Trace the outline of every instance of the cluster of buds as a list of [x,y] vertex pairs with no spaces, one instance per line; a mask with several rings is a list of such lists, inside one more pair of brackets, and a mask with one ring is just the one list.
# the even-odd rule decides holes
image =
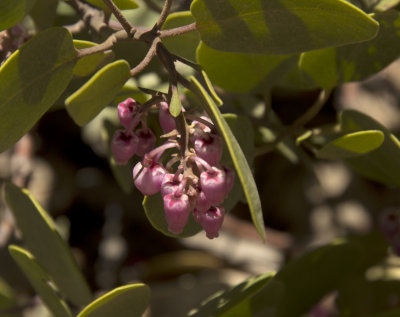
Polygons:
[[[169,107],[166,102],[162,102],[157,105],[160,125],[164,133],[163,138],[167,140],[161,145],[155,148],[155,136],[146,126],[144,117],[137,103],[129,98],[118,105],[118,111],[120,122],[126,128],[115,132],[111,146],[115,161],[120,164],[125,164],[135,153],[143,157],[133,168],[134,185],[144,195],[148,196],[160,193],[163,198],[165,217],[170,233],[180,234],[187,223],[191,213],[196,221],[201,225],[209,239],[218,237],[218,233],[223,221],[225,210],[221,205],[233,187],[235,174],[233,170],[225,166],[220,165],[223,144],[212,123],[208,117],[198,117],[190,116],[190,122],[185,121],[184,131],[185,137],[176,127],[176,122],[169,111]],[[143,128],[134,132],[138,122],[142,122]],[[164,153],[169,155],[166,159]]]

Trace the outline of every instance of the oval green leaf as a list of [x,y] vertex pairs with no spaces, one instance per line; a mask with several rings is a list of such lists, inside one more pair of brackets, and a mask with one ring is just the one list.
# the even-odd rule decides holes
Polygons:
[[[114,0],[115,5],[121,10],[126,10],[135,9],[139,6],[138,5],[134,0]],[[102,0],[88,0],[86,1],[96,6],[105,11],[109,11],[108,7],[106,6]]]
[[34,4],[36,0],[12,0],[14,1],[6,0],[0,0],[0,31],[5,30],[13,26],[23,19],[25,15],[29,13],[30,10]]
[[169,107],[169,111],[172,116],[174,117],[178,117],[181,112],[182,107],[179,95],[177,86],[172,86],[172,95]]
[[31,10],[29,15],[34,22],[36,30],[43,30],[51,27],[55,25],[55,21],[57,14],[57,8],[59,4],[59,0],[37,0],[35,4]]
[[261,204],[258,192],[251,170],[244,154],[239,144],[215,103],[198,81],[194,77],[190,77],[190,89],[195,94],[214,123],[223,138],[231,156],[236,172],[242,186],[249,207],[252,220],[261,238],[265,241],[265,231]]
[[[101,52],[91,55],[85,56],[79,59],[74,68],[74,75],[84,77],[82,76],[87,76],[91,74],[107,61],[111,60],[113,58],[113,54],[110,50],[109,52]],[[76,48],[79,49],[91,47],[98,44],[92,42],[79,40],[74,40],[73,42]]]
[[201,303],[199,307],[190,311],[188,316],[193,317],[200,317],[219,316],[240,304],[248,298],[252,296],[266,285],[271,280],[275,273],[268,273],[261,275],[252,277],[237,285],[227,290],[216,293]]
[[53,104],[66,88],[72,78],[74,66],[76,62],[76,54],[70,33],[65,28],[51,28],[38,34],[13,54],[0,68],[0,153],[12,145],[30,129]]
[[[200,41],[200,34],[196,31],[191,32],[176,36],[165,38],[162,40],[166,47],[173,53],[180,56],[192,61],[196,61],[196,49]],[[181,12],[175,12],[170,14],[163,25],[162,30],[166,30],[190,24],[195,22],[195,21],[190,11],[185,11]]]
[[375,14],[373,18],[380,22],[380,27],[378,35],[373,40],[361,43],[335,48],[331,48],[304,53],[302,55],[298,66],[302,74],[312,79],[314,86],[329,89],[345,82],[362,80],[373,74],[378,72],[398,58],[398,53],[400,49],[400,14],[396,9],[382,13]]
[[350,132],[366,130],[381,130],[384,134],[384,141],[380,147],[373,151],[361,156],[346,159],[346,162],[357,172],[366,177],[385,184],[400,186],[400,141],[386,128],[372,118],[362,113],[352,110],[348,110],[340,114],[340,121],[342,132]]
[[6,203],[11,209],[18,225],[23,234],[24,242],[40,264],[44,267],[55,283],[60,292],[65,295],[67,299],[77,306],[86,305],[91,299],[91,294],[88,286],[73,257],[69,249],[57,231],[51,218],[35,199],[31,196],[27,190],[21,189],[8,182],[4,185],[4,195]]
[[332,141],[322,147],[316,154],[317,158],[328,159],[343,159],[363,155],[376,149],[380,147],[384,141],[384,133],[379,130],[369,130],[367,131],[361,131],[347,134]]
[[192,236],[196,234],[202,230],[201,226],[194,220],[191,212],[188,222],[181,233],[177,235],[172,233],[168,231],[168,225],[165,219],[163,200],[160,194],[156,194],[151,196],[146,196],[143,201],[143,205],[145,213],[150,222],[154,228],[164,234],[164,235],[176,238],[183,238]]
[[33,287],[44,303],[54,316],[65,317],[72,317],[72,314],[63,299],[58,295],[56,290],[51,285],[52,282],[44,268],[39,264],[31,253],[20,247],[13,245],[9,245],[9,252],[12,257],[26,276]]
[[119,60],[105,66],[100,70],[87,82],[79,89],[65,100],[66,107],[69,114],[76,123],[81,126],[85,125],[101,112],[115,97],[122,88],[130,76],[130,68],[128,63],[123,60]]
[[150,296],[150,290],[148,286],[139,283],[137,284],[132,284],[116,288],[97,299],[91,303],[81,311],[77,317],[108,317],[112,316],[125,317],[140,317],[142,315],[149,304]]
[[285,54],[298,53],[328,47],[338,46],[370,40],[375,37],[379,27],[377,22],[356,7],[343,0],[211,0],[193,0],[191,7],[191,11],[197,23],[197,29],[200,33],[202,41],[212,48],[223,51],[250,53],[273,54]]
[[284,55],[281,56],[239,53],[218,51],[207,46],[205,43],[201,42],[197,50],[197,59],[199,63],[206,72],[214,84],[228,91],[235,92],[246,92],[251,90],[257,86],[260,82],[264,81],[271,83],[281,76],[283,70],[281,66],[288,60],[290,56]]

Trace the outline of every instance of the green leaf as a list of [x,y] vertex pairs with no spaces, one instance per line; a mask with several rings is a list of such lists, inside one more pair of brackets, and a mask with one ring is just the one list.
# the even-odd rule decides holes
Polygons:
[[237,285],[227,290],[216,293],[201,303],[199,307],[190,311],[188,316],[197,317],[201,317],[218,316],[233,309],[233,310],[245,300],[252,296],[266,285],[274,275],[274,272],[252,277]]
[[47,271],[55,283],[58,289],[74,304],[78,306],[85,305],[91,300],[91,294],[87,284],[78,267],[69,249],[58,233],[52,220],[35,199],[31,196],[27,190],[21,189],[8,182],[4,185],[4,196],[7,204],[11,209],[18,225],[23,234],[23,238],[25,243],[36,259]]
[[193,0],[191,7],[191,11],[197,23],[197,29],[200,33],[202,41],[212,48],[223,51],[269,54],[291,54],[328,47],[338,46],[370,40],[375,37],[379,27],[377,22],[356,7],[342,0],[271,0],[267,1],[261,0]]
[[306,76],[313,79],[314,86],[331,89],[341,83],[352,81],[360,81],[381,70],[392,62],[398,58],[400,47],[400,12],[394,10],[374,15],[374,17],[380,24],[379,34],[373,40],[363,43],[354,44],[337,48],[332,48],[303,53],[299,65],[300,71]]
[[357,172],[366,177],[385,184],[400,186],[400,142],[390,131],[369,116],[353,110],[348,110],[340,114],[340,122],[343,132],[350,132],[368,130],[381,130],[384,134],[384,141],[380,147],[373,151],[361,156],[346,159],[346,162]]
[[73,317],[66,303],[60,297],[57,292],[51,284],[52,282],[45,270],[36,260],[32,254],[26,250],[20,247],[13,245],[9,245],[9,251],[12,257],[26,276],[39,296],[40,296],[44,303],[53,314],[58,317]]
[[218,95],[214,89],[213,85],[209,78],[207,74],[203,69],[201,72],[201,75],[206,85],[208,92],[211,96],[213,99],[213,100],[217,106],[222,106],[223,104],[223,102]]
[[77,317],[108,317],[112,316],[125,317],[140,317],[142,315],[149,304],[150,296],[150,290],[148,286],[139,283],[137,284],[132,284],[116,288],[97,299],[91,303],[81,311]]
[[241,148],[224,118],[222,116],[218,108],[205,90],[197,80],[193,77],[190,78],[190,88],[197,97],[210,117],[224,139],[230,154],[238,177],[243,188],[250,211],[253,222],[261,238],[265,241],[265,232],[261,204],[256,185],[249,166]]
[[330,142],[321,148],[316,154],[317,158],[328,159],[341,159],[359,156],[363,155],[376,149],[380,147],[384,141],[384,133],[379,130],[370,130],[366,131],[362,131],[347,134],[336,139]]
[[163,200],[160,194],[156,194],[151,196],[146,196],[143,201],[143,205],[145,213],[150,222],[154,228],[164,234],[164,235],[176,238],[183,238],[192,236],[196,234],[202,230],[201,226],[194,220],[191,212],[188,222],[181,233],[177,235],[172,233],[168,231],[168,226],[165,217],[164,209]]
[[[22,314],[13,310],[18,306],[18,302],[14,290],[6,283],[4,279],[0,277],[0,313],[2,317],[22,317]],[[9,313],[5,312],[9,311]]]
[[[115,5],[121,10],[137,9],[138,5],[134,0],[114,0]],[[86,1],[96,6],[105,11],[109,11],[108,7],[106,6],[102,0],[88,0]]]
[[[173,53],[180,56],[192,61],[196,61],[196,49],[200,41],[200,34],[196,31],[191,32],[176,36],[165,38],[162,40],[165,46]],[[190,11],[185,11],[181,12],[175,12],[170,14],[163,25],[162,30],[166,30],[190,24],[195,22],[195,21]]]
[[23,19],[25,15],[29,13],[36,0],[12,0],[14,1],[6,0],[0,0],[0,31],[7,29],[13,26]]
[[285,265],[264,288],[249,299],[251,306],[252,316],[272,316],[276,317],[297,316],[301,316],[308,311],[320,301],[325,295],[339,287],[342,281],[355,272],[363,272],[366,268],[383,260],[386,254],[387,243],[381,234],[372,233],[370,235],[359,237],[345,241],[337,241],[329,245],[321,247],[309,252]]
[[[87,76],[91,74],[107,61],[111,60],[113,58],[113,54],[111,51],[106,53],[105,52],[101,52],[91,55],[85,56],[79,59],[75,66],[74,71],[74,75],[79,76]],[[91,47],[98,44],[92,42],[79,40],[74,40],[73,42],[76,48],[79,49]]]
[[381,0],[375,5],[374,10],[377,11],[382,11],[382,12],[390,9],[395,7],[396,5],[400,4],[400,0]]
[[55,24],[56,12],[59,2],[58,0],[37,0],[35,4],[30,12],[30,16],[34,22],[37,30],[43,30],[51,27]]
[[115,97],[122,88],[130,76],[130,68],[128,63],[123,60],[119,60],[105,66],[100,70],[87,82],[79,89],[65,100],[66,107],[69,114],[78,125],[82,126],[86,124],[99,114]]
[[169,111],[172,116],[174,117],[178,117],[181,112],[182,107],[179,95],[177,86],[172,86],[172,95],[169,107]]
[[76,54],[70,33],[65,28],[52,28],[44,31],[35,36],[12,55],[0,68],[0,153],[12,145],[30,129],[53,104],[66,88],[71,80],[76,59]]
[[251,90],[257,86],[260,82],[265,81],[270,83],[274,81],[281,75],[282,69],[282,65],[287,62],[290,56],[285,55],[281,56],[223,52],[211,48],[201,42],[197,50],[197,57],[198,61],[215,85],[219,86],[228,91],[237,92],[246,92]]

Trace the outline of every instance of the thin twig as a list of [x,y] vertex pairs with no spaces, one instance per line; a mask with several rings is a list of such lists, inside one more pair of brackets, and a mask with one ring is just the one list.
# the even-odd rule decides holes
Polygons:
[[164,38],[176,36],[196,31],[196,24],[194,21],[194,23],[170,29],[159,31],[159,36],[160,38]]
[[112,48],[116,42],[129,39],[127,34],[126,34],[125,30],[121,30],[117,32],[116,32],[111,35],[102,43],[98,45],[78,50],[77,49],[78,53],[77,58],[81,58],[85,56],[94,54],[108,50]]
[[103,1],[108,7],[112,12],[120,23],[128,35],[129,37],[133,37],[133,36],[136,31],[136,29],[132,26],[119,9],[114,3],[112,0],[103,0]]
[[172,4],[173,0],[165,0],[165,2],[163,8],[159,17],[155,25],[155,29],[159,30],[162,26],[167,18]]
[[273,142],[261,147],[257,148],[255,155],[257,156],[266,154],[274,150],[277,145],[283,141],[286,137],[290,135],[299,127],[303,126],[316,116],[325,104],[328,99],[330,95],[330,91],[325,90],[321,90],[317,100],[314,103],[305,113],[294,121],[287,129],[277,136]]
[[141,62],[130,71],[131,76],[134,76],[142,71],[151,61],[156,54],[156,51],[158,43],[160,43],[160,39],[158,38],[156,38],[151,45],[146,55]]

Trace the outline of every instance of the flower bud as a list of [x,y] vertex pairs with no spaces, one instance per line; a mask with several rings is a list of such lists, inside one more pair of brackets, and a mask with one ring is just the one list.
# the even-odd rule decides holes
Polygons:
[[111,145],[111,151],[113,156],[116,163],[120,165],[126,165],[129,160],[135,153],[138,147],[138,138],[131,133],[123,130],[116,130],[112,138]]
[[197,196],[196,205],[195,207],[197,210],[204,211],[208,210],[211,206],[212,205],[210,201],[208,200],[206,196],[202,190],[198,190],[197,192]]
[[224,196],[228,196],[229,193],[232,189],[234,184],[235,176],[235,172],[231,169],[225,166],[222,167],[226,174],[226,195]]
[[150,167],[143,167],[142,162],[138,162],[133,169],[133,178],[135,179],[134,183],[137,188],[142,194],[147,196],[152,195],[160,191],[162,182],[166,172],[163,166],[159,163],[153,162]]
[[210,240],[219,236],[219,230],[221,227],[223,222],[225,210],[222,206],[216,207],[212,206],[206,211],[202,211],[195,209],[194,212],[194,217],[197,222],[202,226],[206,233],[206,235]]
[[213,167],[209,170],[205,171],[200,174],[200,181],[201,187],[208,201],[213,205],[217,205],[223,202],[226,194],[226,174],[223,170]]
[[170,132],[176,128],[176,126],[175,121],[173,117],[170,113],[168,104],[165,102],[161,102],[160,104],[159,111],[158,116],[159,114],[159,121],[161,126],[164,133],[165,134]]
[[203,159],[211,165],[214,166],[218,164],[222,156],[222,142],[221,137],[215,134],[208,134],[206,139],[202,137],[194,139],[194,148],[197,155],[198,156]]
[[188,220],[190,213],[190,205],[189,198],[186,194],[176,195],[173,193],[165,195],[163,198],[164,204],[165,217],[168,225],[168,229],[171,233],[178,234],[182,232]]
[[161,185],[161,195],[164,196],[168,194],[175,193],[175,192],[178,188],[183,176],[181,174],[179,175],[177,180],[175,180],[175,174],[172,174],[168,173],[166,174],[165,175],[163,181]]
[[154,148],[156,142],[156,138],[151,129],[147,128],[148,129],[138,129],[135,134],[138,138],[139,142],[138,143],[138,147],[136,153],[139,156],[143,156]]
[[118,115],[120,122],[126,129],[131,130],[135,128],[134,124],[134,120],[133,116],[138,112],[138,106],[136,102],[136,101],[131,98],[127,98],[126,100],[118,104]]

